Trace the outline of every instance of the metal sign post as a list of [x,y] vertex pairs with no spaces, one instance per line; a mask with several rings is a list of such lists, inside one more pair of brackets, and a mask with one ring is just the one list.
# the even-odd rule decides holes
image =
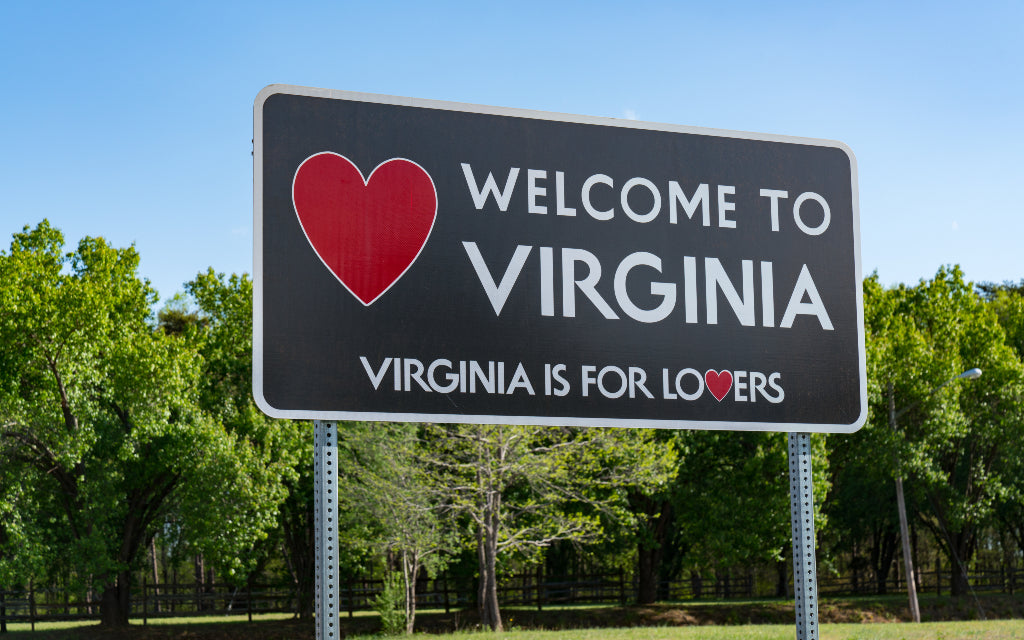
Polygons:
[[314,511],[316,582],[315,596],[316,640],[333,640],[342,637],[337,626],[339,618],[336,529],[337,517],[337,433],[335,421],[314,421],[314,482],[315,486]]
[[811,436],[807,433],[789,433],[788,438],[788,454],[790,481],[795,605],[797,640],[815,640],[819,639],[818,626],[818,607],[815,544],[813,491],[811,456]]

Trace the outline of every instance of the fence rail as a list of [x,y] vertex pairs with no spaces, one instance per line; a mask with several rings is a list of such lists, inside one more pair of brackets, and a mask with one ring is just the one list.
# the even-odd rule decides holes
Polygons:
[[140,607],[144,625],[151,618],[182,616],[246,614],[251,622],[253,614],[297,611],[298,605],[297,598],[294,590],[272,585],[249,585],[241,586],[224,583],[187,584],[179,583],[144,583],[139,597],[133,599],[133,612]]
[[[243,614],[278,613],[297,613],[299,606],[296,590],[282,585],[233,585],[225,583],[194,583],[154,584],[145,582],[136,588],[130,602],[130,616],[146,623],[149,619],[162,617]],[[636,586],[634,578],[624,572],[583,575],[557,579],[534,572],[505,578],[499,588],[499,599],[503,606],[543,608],[549,606],[580,604],[627,604],[636,600]],[[9,623],[29,623],[33,631],[37,622],[67,620],[98,620],[100,613],[99,600],[50,589],[30,588],[26,590],[0,590],[0,632],[5,632]],[[773,569],[765,568],[735,573],[722,572],[703,579],[696,576],[686,580],[664,582],[659,585],[659,598],[666,601],[682,601],[709,598],[719,599],[772,597],[776,595],[778,577]],[[476,584],[473,579],[457,579],[443,574],[435,579],[422,579],[417,586],[417,607],[451,611],[475,604]],[[341,584],[339,609],[351,617],[357,611],[374,610],[374,599],[383,591],[383,579],[353,578]],[[1024,576],[1018,571],[1001,569],[972,573],[969,582],[972,588],[979,591],[1015,593]],[[823,595],[869,595],[877,592],[877,584],[866,574],[857,580],[819,577],[819,592]],[[920,589],[926,593],[949,593],[949,573],[932,571],[919,574]],[[904,593],[905,587],[895,572],[886,584],[887,593]]]

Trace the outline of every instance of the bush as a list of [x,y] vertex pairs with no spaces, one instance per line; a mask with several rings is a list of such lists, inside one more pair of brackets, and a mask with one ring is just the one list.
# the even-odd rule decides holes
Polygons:
[[396,572],[388,572],[385,576],[382,592],[373,600],[374,609],[379,613],[382,627],[382,634],[390,636],[404,633],[406,625],[404,595],[404,590],[401,573]]

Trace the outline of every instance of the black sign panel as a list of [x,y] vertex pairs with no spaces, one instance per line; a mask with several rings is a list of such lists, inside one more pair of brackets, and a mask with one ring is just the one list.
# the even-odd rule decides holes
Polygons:
[[276,417],[841,432],[859,429],[867,414],[856,167],[852,153],[841,143],[272,85],[260,93],[255,104],[255,215],[254,394],[262,410]]

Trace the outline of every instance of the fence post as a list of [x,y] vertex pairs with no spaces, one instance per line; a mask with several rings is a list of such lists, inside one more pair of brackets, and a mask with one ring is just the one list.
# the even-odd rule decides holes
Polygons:
[[353,585],[353,581],[350,574],[347,579],[347,590],[348,594],[347,601],[347,608],[348,616],[350,619],[354,618],[354,599],[355,597]]
[[0,587],[0,633],[7,633],[6,605],[5,600],[6,592]]
[[252,623],[252,582],[250,577],[246,583],[247,589],[246,594],[247,608],[248,622]]
[[537,588],[536,592],[537,602],[537,610],[542,612],[544,603],[545,589],[544,580],[543,565],[538,565],[537,572]]
[[148,591],[147,586],[147,579],[144,575],[142,582],[142,608],[143,626],[146,626],[148,623],[148,617],[147,613],[148,608],[147,595]]
[[448,588],[448,573],[446,570],[442,575],[442,580],[443,596],[444,606],[446,615],[450,613],[450,604]]
[[34,585],[32,581],[30,581],[29,588],[29,613],[31,630],[35,632],[36,612],[34,592]]

